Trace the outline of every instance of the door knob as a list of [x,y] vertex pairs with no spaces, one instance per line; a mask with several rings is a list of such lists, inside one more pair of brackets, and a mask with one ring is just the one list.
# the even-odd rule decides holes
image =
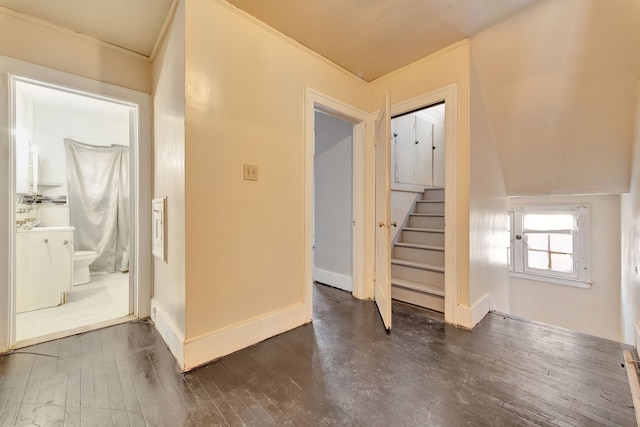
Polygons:
[[63,243],[65,245],[67,245],[69,242],[69,240],[64,240]]
[[397,227],[397,223],[398,222],[394,221],[389,224],[393,226],[393,227]]
[[385,225],[386,224],[382,221],[380,221],[378,225],[380,226],[378,227],[384,227]]

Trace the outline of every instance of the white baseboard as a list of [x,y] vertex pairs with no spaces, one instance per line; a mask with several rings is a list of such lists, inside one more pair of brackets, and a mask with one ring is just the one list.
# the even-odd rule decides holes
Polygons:
[[313,280],[328,285],[347,291],[352,292],[353,290],[353,277],[317,268],[313,267]]
[[165,342],[176,360],[180,368],[182,369],[184,365],[184,343],[185,339],[183,335],[161,307],[156,300],[152,298],[151,301],[151,319],[154,323],[156,330],[158,331]]
[[490,311],[491,305],[491,296],[487,293],[475,302],[471,307],[458,305],[456,306],[455,321],[454,323],[464,328],[471,329],[484,318],[485,315]]
[[196,367],[217,359],[307,323],[311,320],[307,316],[307,309],[303,303],[276,313],[226,329],[214,332],[187,340],[184,347],[184,365],[180,365],[185,372]]

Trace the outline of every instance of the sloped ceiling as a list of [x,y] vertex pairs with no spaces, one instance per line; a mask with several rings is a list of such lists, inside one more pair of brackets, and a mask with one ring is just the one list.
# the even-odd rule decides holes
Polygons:
[[[540,0],[324,0],[320,1],[300,0],[229,0],[232,4],[367,81],[374,79],[474,34]],[[0,0],[0,6],[129,50],[148,57],[152,54],[174,0]]]
[[523,13],[495,25],[471,38],[472,59],[478,78],[500,159],[507,193],[513,195],[620,193],[629,191],[631,156],[640,69],[640,0],[563,0],[542,2]]
[[82,34],[148,57],[151,55],[169,13],[173,0],[0,0],[0,6],[13,11],[21,13],[72,31]]
[[535,3],[540,0],[324,0],[320,1],[300,0],[228,0],[234,5],[367,81],[372,80],[411,63],[476,33]]

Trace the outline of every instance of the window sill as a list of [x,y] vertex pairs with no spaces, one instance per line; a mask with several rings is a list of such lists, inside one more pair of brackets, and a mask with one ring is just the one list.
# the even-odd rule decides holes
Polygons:
[[567,278],[555,277],[530,273],[526,273],[513,271],[509,271],[509,276],[524,279],[561,285],[574,287],[586,289],[590,289],[593,282]]

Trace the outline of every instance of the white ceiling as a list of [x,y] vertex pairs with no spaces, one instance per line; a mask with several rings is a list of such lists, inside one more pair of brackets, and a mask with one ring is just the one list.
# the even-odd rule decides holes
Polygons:
[[[474,34],[541,0],[260,0],[228,0],[234,5],[367,81],[374,79]],[[175,0],[0,0],[0,6],[140,54],[150,58]]]

